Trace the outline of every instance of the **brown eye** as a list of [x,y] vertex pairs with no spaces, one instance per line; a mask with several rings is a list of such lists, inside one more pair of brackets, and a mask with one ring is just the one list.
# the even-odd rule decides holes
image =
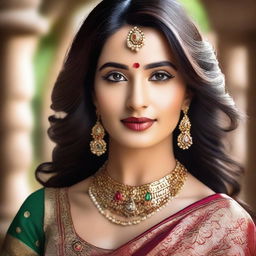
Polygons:
[[103,78],[108,81],[113,82],[127,81],[127,78],[126,80],[125,76],[118,72],[113,72],[109,74],[108,74],[105,76]]
[[149,80],[152,81],[164,81],[168,80],[172,78],[173,78],[175,77],[167,72],[155,72],[150,78]]

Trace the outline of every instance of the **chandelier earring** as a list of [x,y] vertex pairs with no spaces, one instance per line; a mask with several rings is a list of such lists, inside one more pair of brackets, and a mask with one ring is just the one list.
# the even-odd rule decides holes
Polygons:
[[179,125],[179,129],[181,133],[179,135],[177,141],[178,139],[178,143],[177,143],[179,147],[180,148],[184,150],[189,149],[192,144],[193,144],[192,137],[190,133],[191,125],[191,123],[187,114],[189,109],[189,107],[186,107],[183,111],[184,115]]
[[100,156],[106,152],[106,143],[103,139],[105,134],[105,132],[104,128],[100,122],[100,116],[97,111],[97,120],[95,125],[93,126],[91,134],[93,138],[93,139],[90,143],[90,149],[92,153],[98,155],[96,156]]

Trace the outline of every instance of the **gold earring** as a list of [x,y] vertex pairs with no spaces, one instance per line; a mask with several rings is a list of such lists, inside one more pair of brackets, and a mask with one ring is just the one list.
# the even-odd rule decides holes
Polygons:
[[92,153],[97,155],[98,157],[106,152],[106,143],[103,139],[105,132],[104,127],[101,125],[99,115],[97,112],[97,120],[95,125],[93,126],[91,134],[94,140],[93,139],[90,143],[90,149]]
[[178,137],[178,145],[181,149],[185,150],[189,148],[193,144],[192,137],[190,133],[191,125],[189,118],[187,114],[189,109],[187,106],[183,111],[184,115],[184,116],[181,121],[179,125],[179,129],[181,132]]

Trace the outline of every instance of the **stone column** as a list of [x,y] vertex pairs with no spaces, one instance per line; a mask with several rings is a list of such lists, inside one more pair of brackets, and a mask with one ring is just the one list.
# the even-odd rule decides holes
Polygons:
[[[247,92],[247,99],[248,101],[247,108],[248,115],[249,117],[247,130],[248,134],[247,144],[248,142],[247,162],[248,174],[245,180],[245,189],[246,195],[248,199],[249,204],[253,206],[256,212],[256,202],[255,198],[256,192],[256,156],[255,158],[256,152],[256,30],[254,33],[250,35],[250,40],[247,44],[248,56],[249,56],[248,61],[248,84],[250,85]],[[256,17],[254,23],[256,26]]]
[[1,86],[0,101],[0,168],[0,246],[3,237],[10,222],[16,212],[24,199],[30,193],[29,189],[27,176],[32,160],[32,156],[31,133],[33,124],[33,120],[30,103],[33,95],[34,86],[33,65],[33,57],[37,43],[38,36],[47,31],[47,22],[36,12],[40,2],[39,0],[2,0],[0,8],[0,54],[1,58],[0,67],[0,82]]
[[242,190],[241,197],[247,202],[256,210],[256,200],[255,202],[256,187],[254,184],[256,181],[256,163],[255,159],[256,147],[256,138],[255,134],[256,130],[256,71],[256,53],[255,49],[256,41],[256,2],[253,0],[243,0],[245,1],[234,0],[230,1],[226,0],[200,0],[205,6],[213,29],[217,35],[218,41],[217,51],[221,66],[226,76],[227,87],[233,97],[234,97],[238,107],[247,113],[250,118],[240,126],[237,132],[231,135],[232,139],[232,146],[231,150],[233,155],[241,162],[245,164],[246,173]]

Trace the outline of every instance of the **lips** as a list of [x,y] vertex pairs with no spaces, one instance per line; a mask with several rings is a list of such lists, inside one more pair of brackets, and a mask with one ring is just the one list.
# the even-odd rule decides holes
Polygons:
[[147,129],[153,125],[153,123],[157,120],[144,117],[138,118],[134,117],[131,117],[121,120],[124,125],[128,128],[135,131],[142,131]]
[[131,117],[121,120],[123,122],[129,122],[138,123],[149,122],[154,121],[156,120],[144,117],[138,118],[134,117]]

